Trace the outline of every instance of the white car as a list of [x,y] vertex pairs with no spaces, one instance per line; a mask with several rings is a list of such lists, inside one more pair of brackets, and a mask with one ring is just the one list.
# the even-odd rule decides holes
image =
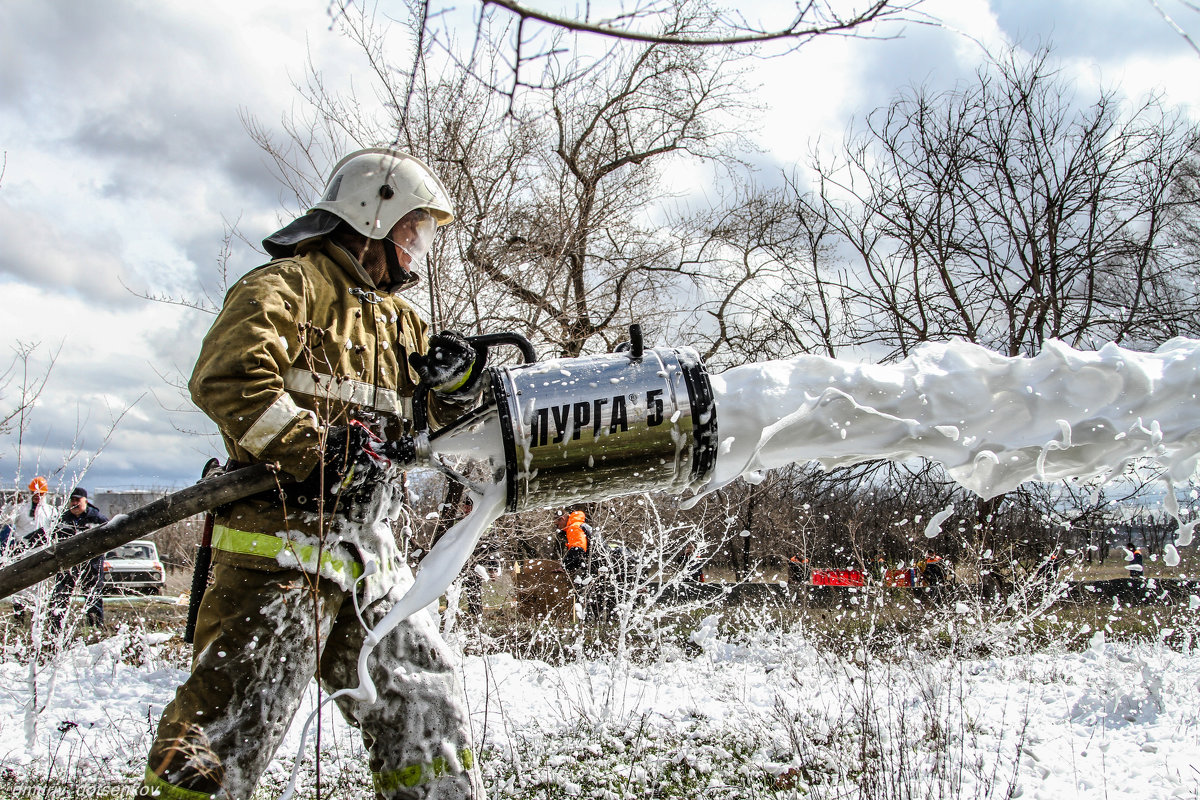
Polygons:
[[105,555],[102,568],[104,573],[105,593],[133,592],[151,594],[162,594],[165,581],[165,571],[154,542],[146,540],[135,540],[120,546]]

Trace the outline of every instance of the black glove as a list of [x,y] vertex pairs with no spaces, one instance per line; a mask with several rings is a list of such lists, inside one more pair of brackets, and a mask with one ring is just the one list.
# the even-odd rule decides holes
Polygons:
[[390,443],[377,436],[359,421],[353,421],[347,425],[331,427],[326,437],[324,458],[321,464],[305,479],[296,483],[289,493],[299,505],[315,507],[323,485],[327,503],[335,497],[347,502],[366,497],[376,481],[391,479],[393,473],[415,461],[415,447],[412,439],[405,437]]
[[435,392],[453,399],[468,399],[477,395],[482,369],[474,368],[483,362],[483,353],[464,336],[456,331],[445,330],[430,338],[427,355],[409,354],[409,362],[423,382],[431,386]]

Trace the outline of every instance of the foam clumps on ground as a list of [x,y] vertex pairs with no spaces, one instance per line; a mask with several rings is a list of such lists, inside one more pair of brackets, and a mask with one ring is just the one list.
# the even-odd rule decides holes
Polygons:
[[[702,622],[693,637],[694,655],[638,665],[593,659],[560,666],[503,654],[466,658],[462,665],[473,724],[483,743],[483,767],[493,797],[525,797],[551,786],[593,793],[611,779],[633,789],[663,782],[703,786],[744,786],[749,779],[781,790],[808,786],[816,797],[836,796],[857,786],[863,717],[869,717],[884,782],[929,781],[938,773],[964,796],[1000,796],[1014,786],[1026,798],[1175,798],[1200,792],[1200,741],[1186,733],[1200,726],[1200,708],[1194,698],[1200,667],[1195,657],[1160,646],[1108,643],[1100,634],[1081,652],[1050,652],[961,660],[916,656],[900,663],[819,653],[801,633],[783,637],[763,631],[728,635],[716,615]],[[24,774],[119,785],[139,777],[149,736],[148,720],[156,717],[185,673],[153,660],[158,643],[140,642],[147,663],[127,663],[136,634],[126,632],[93,645],[79,645],[63,658],[49,706],[40,711],[33,746],[28,748],[21,722],[29,698],[28,668],[11,661],[0,664],[6,690],[0,697],[0,767]],[[369,780],[357,734],[331,712],[322,718],[321,761],[325,785],[354,786]],[[279,788],[291,772],[302,719],[317,701],[315,685],[264,782],[268,792]],[[301,773],[301,797],[314,776],[310,758]]]

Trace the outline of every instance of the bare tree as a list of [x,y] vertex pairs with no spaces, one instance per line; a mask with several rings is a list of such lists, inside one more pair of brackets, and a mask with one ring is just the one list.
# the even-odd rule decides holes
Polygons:
[[838,258],[828,270],[827,296],[842,302],[849,344],[872,347],[890,357],[902,356],[922,341],[962,338],[1012,355],[1036,353],[1050,337],[1083,348],[1110,341],[1142,346],[1199,329],[1196,252],[1180,246],[1172,228],[1194,213],[1190,196],[1176,190],[1196,140],[1196,131],[1152,97],[1128,112],[1114,93],[1105,93],[1078,108],[1068,87],[1052,66],[1047,50],[1026,59],[1012,53],[981,70],[970,85],[942,93],[915,88],[871,116],[839,160],[815,162],[819,182],[813,194],[796,197],[798,226],[833,227],[838,237]]
[[[736,63],[739,53],[728,48],[691,48],[679,45],[619,43],[602,52],[575,56],[566,44],[542,62],[535,84],[515,99],[496,93],[493,77],[503,70],[504,41],[512,31],[501,26],[480,27],[469,52],[438,60],[421,56],[412,66],[388,61],[386,43],[406,35],[415,49],[424,41],[424,18],[418,15],[406,26],[387,26],[365,12],[339,18],[342,31],[361,47],[371,69],[373,99],[330,92],[314,69],[302,88],[309,109],[287,120],[280,136],[253,119],[247,120],[251,133],[275,159],[282,178],[304,208],[315,194],[320,170],[334,152],[388,140],[430,162],[446,182],[455,201],[458,222],[446,230],[429,265],[421,301],[435,326],[515,328],[563,356],[613,347],[633,320],[665,328],[682,304],[678,275],[663,268],[678,261],[676,241],[662,232],[660,207],[669,197],[663,171],[672,166],[710,162],[736,165],[733,153],[748,146],[737,134],[748,112]],[[693,28],[706,13],[683,3],[673,9],[680,30]]]
[[[487,36],[498,27],[508,31],[486,76],[494,90],[506,96],[512,108],[522,90],[541,87],[537,77],[545,63],[567,52],[580,53],[598,41],[663,45],[701,49],[756,48],[768,55],[785,55],[822,36],[880,38],[896,35],[903,23],[936,24],[933,18],[919,11],[922,0],[806,0],[791,7],[770,8],[762,17],[750,17],[741,9],[719,9],[702,0],[641,0],[633,4],[588,3],[574,13],[557,13],[514,0],[480,0],[472,12],[475,30],[472,51],[492,48],[496,42]],[[410,75],[421,69],[422,51],[441,49],[454,54],[465,22],[458,7],[429,0],[409,0],[408,13],[413,22],[415,55]],[[333,28],[375,14],[374,6],[353,0],[331,0],[328,6]],[[400,107],[406,111],[415,87],[410,86]],[[563,45],[564,32],[574,37],[571,45]]]
[[534,148],[515,168],[538,176],[516,204],[511,204],[497,226],[476,236],[465,250],[467,265],[486,276],[504,295],[528,308],[527,324],[564,356],[580,355],[596,336],[605,350],[615,344],[628,322],[653,320],[665,326],[676,307],[674,277],[659,269],[672,259],[673,241],[661,241],[651,220],[656,206],[666,199],[661,170],[674,158],[722,159],[735,143],[733,133],[714,120],[737,110],[737,80],[727,55],[652,45],[592,66],[570,65],[554,77],[546,114],[532,119],[529,128],[540,128],[535,140],[546,146]]

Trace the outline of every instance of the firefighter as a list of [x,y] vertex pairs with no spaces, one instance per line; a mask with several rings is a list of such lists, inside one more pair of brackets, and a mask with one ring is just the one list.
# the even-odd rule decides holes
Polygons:
[[[368,633],[411,585],[412,576],[397,547],[391,524],[401,508],[400,466],[412,456],[395,443],[411,412],[411,400],[420,379],[434,388],[428,395],[430,423],[435,427],[471,408],[478,398],[480,353],[461,335],[446,331],[427,340],[427,326],[398,292],[413,285],[438,227],[453,220],[452,205],[444,185],[424,163],[402,152],[377,148],[353,152],[336,165],[320,202],[262,243],[274,260],[237,280],[205,339],[189,385],[194,402],[216,423],[233,464],[277,463],[280,488],[215,510],[213,576],[199,609],[190,677],[165,709],[150,750],[143,793],[164,799],[249,798],[287,731],[310,680],[316,676],[329,691],[360,685],[356,660]],[[460,685],[449,653],[429,615],[416,614],[375,645],[366,664],[379,696],[371,703],[339,698],[339,709],[364,738],[377,798],[477,798],[483,796]]]

